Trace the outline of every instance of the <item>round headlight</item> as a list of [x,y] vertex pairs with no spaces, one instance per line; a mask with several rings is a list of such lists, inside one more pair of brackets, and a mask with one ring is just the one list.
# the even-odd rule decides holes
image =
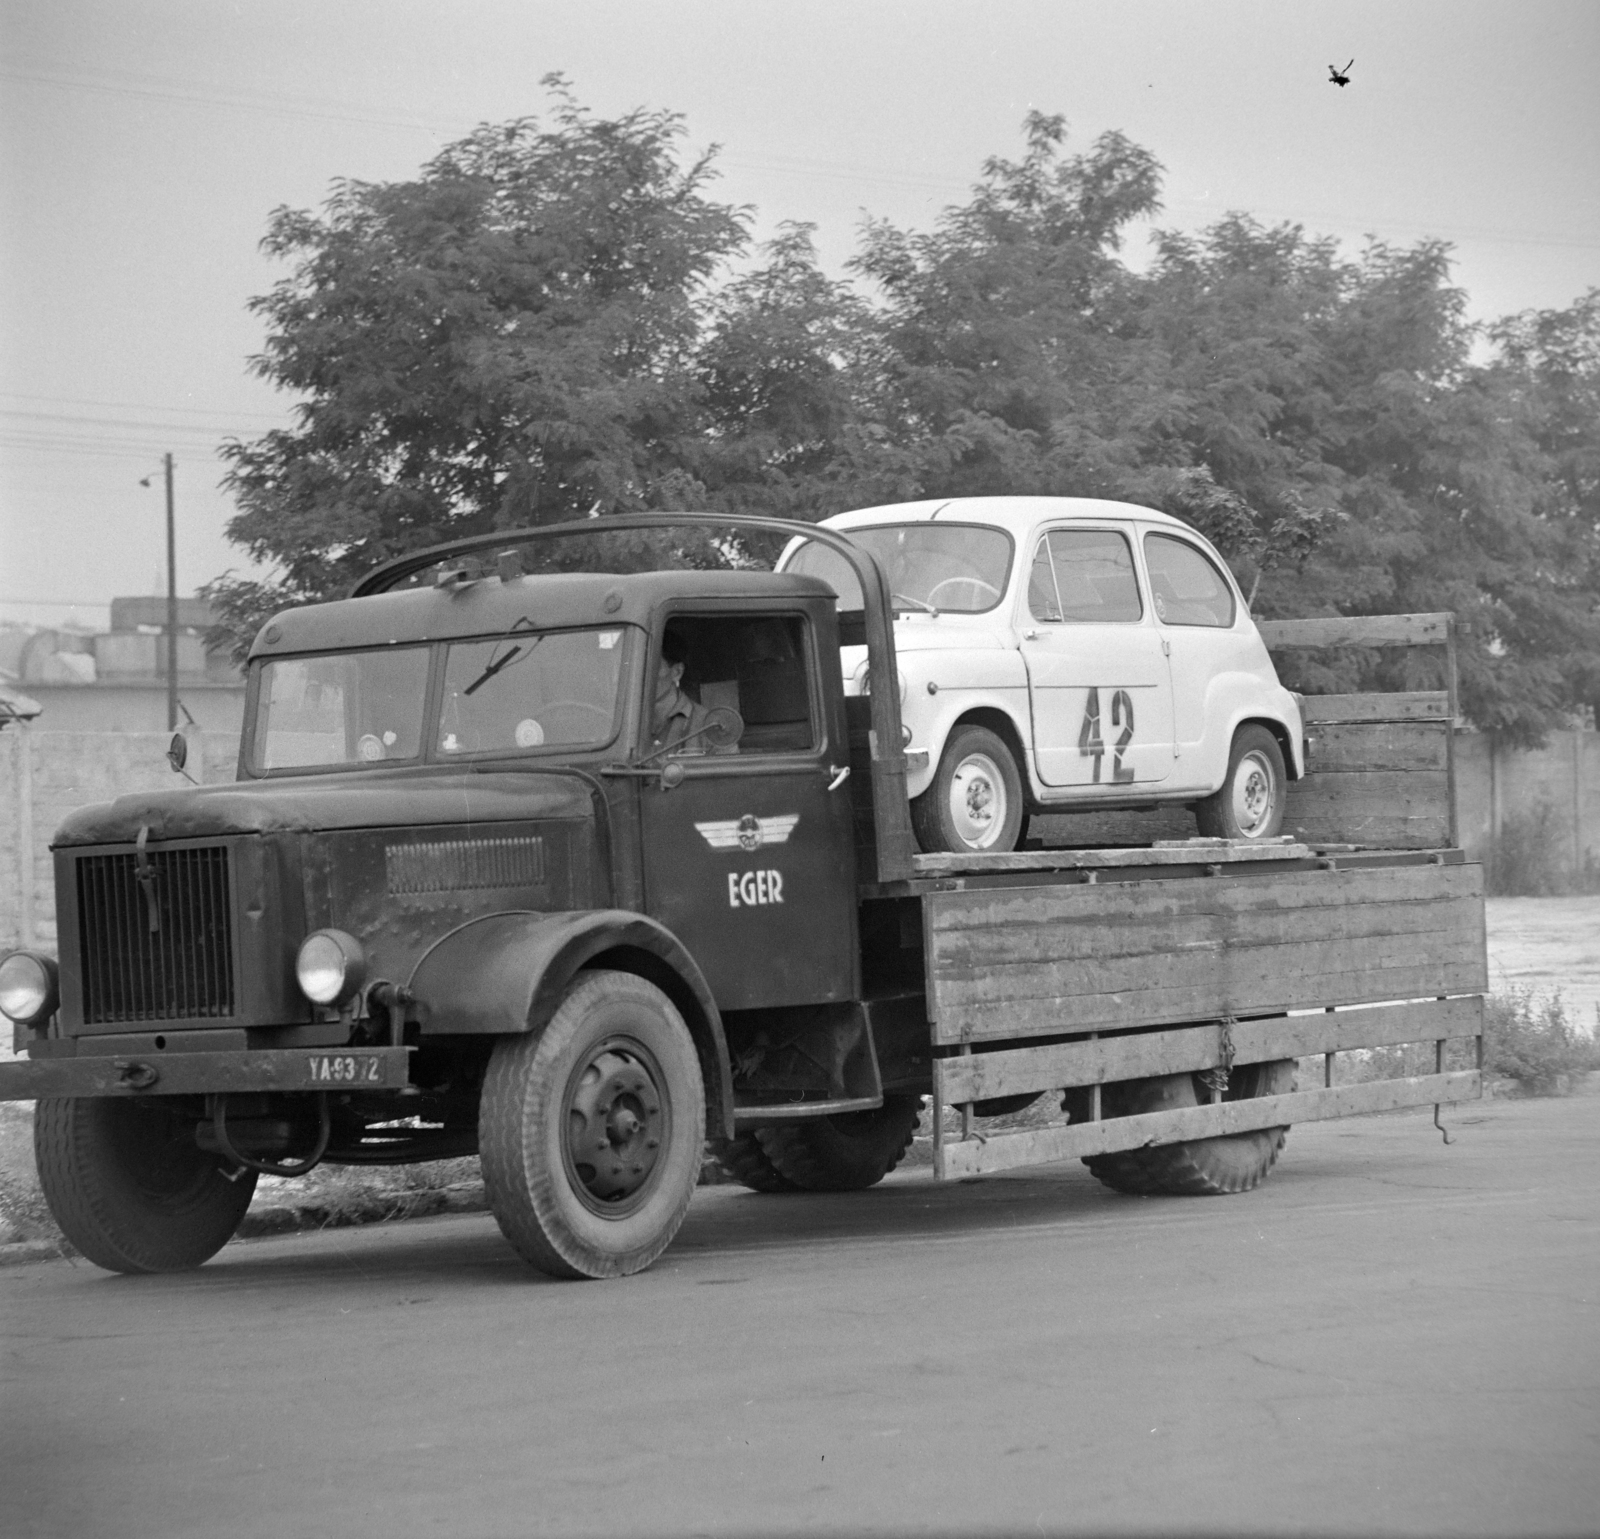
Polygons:
[[13,1021],[29,1026],[46,1019],[55,1012],[59,1001],[59,975],[57,965],[51,958],[27,951],[15,951],[0,959],[0,1012]]
[[365,979],[366,966],[363,949],[358,941],[347,933],[336,929],[315,931],[302,942],[296,960],[296,977],[302,992],[314,1003],[329,1005],[342,1004],[359,991]]

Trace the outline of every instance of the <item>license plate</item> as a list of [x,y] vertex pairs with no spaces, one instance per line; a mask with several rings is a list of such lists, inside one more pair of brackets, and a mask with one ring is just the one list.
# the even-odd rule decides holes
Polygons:
[[314,1054],[307,1057],[311,1081],[320,1084],[382,1084],[384,1080],[382,1060],[378,1056],[339,1054]]

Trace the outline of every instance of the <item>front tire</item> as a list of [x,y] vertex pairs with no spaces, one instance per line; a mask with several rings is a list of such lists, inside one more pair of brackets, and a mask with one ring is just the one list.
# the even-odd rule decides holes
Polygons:
[[1196,825],[1201,836],[1243,840],[1263,840],[1275,837],[1281,829],[1285,812],[1287,779],[1282,749],[1274,735],[1265,727],[1246,725],[1234,734],[1226,777],[1221,788],[1196,806]]
[[34,1120],[34,1145],[40,1186],[65,1237],[91,1262],[110,1271],[138,1274],[188,1270],[203,1264],[233,1236],[249,1205],[258,1179],[254,1171],[243,1171],[232,1181],[223,1174],[229,1162],[200,1149],[194,1140],[194,1121],[163,1099],[101,1098],[39,1099]]
[[754,1133],[773,1168],[798,1189],[835,1192],[862,1190],[878,1183],[899,1164],[912,1139],[921,1114],[921,1096],[886,1096],[882,1108],[760,1127]]
[[[1100,1182],[1129,1195],[1228,1195],[1248,1191],[1259,1185],[1274,1165],[1287,1137],[1288,1127],[1278,1127],[1086,1158],[1083,1162]],[[1206,1104],[1210,1099],[1208,1088],[1199,1074],[1178,1074],[1106,1086],[1104,1111],[1107,1117],[1139,1115]],[[1293,1089],[1295,1066],[1293,1059],[1237,1067],[1231,1071],[1223,1100],[1240,1100],[1288,1093]]]
[[926,852],[991,853],[1013,851],[1020,838],[1024,814],[1022,778],[1010,751],[1000,737],[986,728],[971,725],[957,728],[948,738],[930,787],[911,803],[912,823],[919,845]]
[[585,971],[570,985],[548,1025],[538,1033],[501,1039],[495,1046],[482,1092],[479,1142],[487,1198],[502,1233],[524,1259],[555,1278],[605,1278],[635,1273],[650,1266],[668,1246],[683,1221],[697,1181],[704,1138],[705,1097],[695,1044],[680,1014],[660,988],[630,973]]

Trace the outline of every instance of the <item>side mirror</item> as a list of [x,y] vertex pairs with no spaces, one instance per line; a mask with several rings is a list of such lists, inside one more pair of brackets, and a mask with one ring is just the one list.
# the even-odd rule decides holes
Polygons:
[[165,756],[174,773],[184,773],[187,761],[187,741],[183,733],[179,731],[174,733]]

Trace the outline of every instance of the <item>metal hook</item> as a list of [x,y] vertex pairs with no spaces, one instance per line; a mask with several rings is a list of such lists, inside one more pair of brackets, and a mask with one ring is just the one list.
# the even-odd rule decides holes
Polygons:
[[1453,1143],[1453,1139],[1449,1130],[1444,1127],[1440,1120],[1441,1107],[1437,1102],[1434,1106],[1433,1126],[1442,1134],[1443,1140],[1446,1145]]

